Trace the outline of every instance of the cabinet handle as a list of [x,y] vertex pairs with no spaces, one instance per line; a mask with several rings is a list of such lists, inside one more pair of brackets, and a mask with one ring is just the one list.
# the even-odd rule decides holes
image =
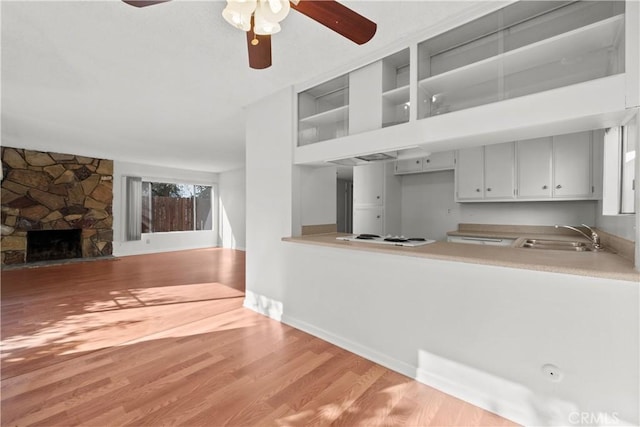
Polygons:
[[491,188],[487,188],[487,192],[488,190],[489,192],[493,190]]
[[430,159],[426,159],[426,163],[430,163]]
[[556,188],[556,189],[560,189],[563,187],[561,185],[557,185]]
[[416,160],[416,164],[419,164],[420,162],[420,160]]
[[549,187],[547,185],[543,185],[542,188],[543,189],[545,190]]
[[382,197],[380,196],[376,196],[377,199],[380,199]]
[[478,187],[476,190],[476,192],[480,192],[481,191]]
[[378,214],[376,218],[379,219],[382,217],[379,215]]

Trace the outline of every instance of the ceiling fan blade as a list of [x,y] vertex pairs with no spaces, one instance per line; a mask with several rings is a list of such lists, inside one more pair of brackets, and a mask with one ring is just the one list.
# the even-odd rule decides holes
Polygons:
[[122,0],[123,2],[132,6],[139,7],[139,8],[158,4],[170,1],[171,0]]
[[251,21],[251,30],[247,31],[247,40],[249,63],[250,68],[257,69],[262,69],[270,67],[272,64],[271,49],[271,35],[256,35],[253,30],[253,23],[254,19],[252,16]]
[[291,2],[292,8],[309,17],[356,43],[361,45],[369,41],[375,34],[377,27],[375,23],[334,0],[301,0],[298,2]]

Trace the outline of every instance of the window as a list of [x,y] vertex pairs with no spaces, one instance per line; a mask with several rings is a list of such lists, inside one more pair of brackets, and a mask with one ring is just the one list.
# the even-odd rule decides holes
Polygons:
[[607,129],[604,137],[603,206],[603,215],[622,215],[635,213],[635,193],[636,159],[638,148],[638,114],[622,126],[615,127]]
[[212,230],[213,220],[212,197],[212,186],[166,183],[142,181],[141,208],[142,233],[148,233],[201,230]]

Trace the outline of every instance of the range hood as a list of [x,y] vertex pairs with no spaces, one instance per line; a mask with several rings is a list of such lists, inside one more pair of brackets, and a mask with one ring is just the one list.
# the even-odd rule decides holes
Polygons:
[[397,159],[397,151],[392,152],[378,153],[365,154],[356,156],[350,158],[346,158],[333,160],[327,162],[345,166],[355,166],[369,163],[371,162],[388,161]]
[[397,158],[397,153],[393,152],[393,155],[388,153],[375,153],[366,155],[358,156],[354,157],[357,159],[369,162],[373,161],[377,161],[392,160]]

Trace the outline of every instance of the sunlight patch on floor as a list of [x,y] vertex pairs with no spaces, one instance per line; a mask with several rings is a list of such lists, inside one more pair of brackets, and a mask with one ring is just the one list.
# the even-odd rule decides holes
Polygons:
[[[122,310],[102,311],[73,315],[69,315],[58,321],[44,322],[29,332],[5,338],[2,342],[1,359],[6,363],[20,360],[22,352],[28,351],[32,356],[65,355],[155,339],[159,337],[184,337],[198,334],[253,327],[256,322],[242,313],[240,298],[151,306]],[[165,319],[170,317],[183,319],[183,325],[167,325]],[[219,320],[210,317],[219,313]],[[239,314],[229,313],[234,310],[240,310]]]
[[110,299],[102,301],[95,301],[85,304],[84,310],[88,312],[92,312],[112,310],[122,308],[138,307],[199,301],[228,298],[241,297],[245,294],[239,291],[216,282],[187,284],[172,286],[163,286],[147,288],[131,288],[113,291],[109,292]]

